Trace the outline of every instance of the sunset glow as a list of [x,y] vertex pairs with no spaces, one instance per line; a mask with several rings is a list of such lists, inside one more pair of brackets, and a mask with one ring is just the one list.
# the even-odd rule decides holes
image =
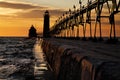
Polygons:
[[[51,19],[50,22],[50,26],[52,26],[55,22],[55,20],[67,10],[68,12],[69,8],[73,9],[72,6],[75,5],[76,5],[78,9],[79,5],[78,0],[62,0],[58,1],[54,0],[18,0],[20,1],[16,0],[0,0],[0,36],[28,36],[28,31],[32,24],[33,25],[34,25],[37,30],[38,33],[42,33],[43,27],[43,17],[45,10],[49,10]],[[119,20],[120,15],[119,13],[116,17],[117,23],[116,21],[117,26],[116,24],[118,30],[120,30],[118,27],[119,25],[120,27],[120,18]],[[86,1],[83,1],[84,4],[86,4]],[[108,26],[110,25],[105,25]],[[68,3],[69,1],[69,5]]]

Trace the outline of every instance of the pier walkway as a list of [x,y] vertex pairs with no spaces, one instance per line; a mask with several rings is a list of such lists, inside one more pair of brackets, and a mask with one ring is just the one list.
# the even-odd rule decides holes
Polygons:
[[101,58],[100,57],[104,58],[103,57],[107,59],[108,57],[110,59],[111,57],[111,60],[115,59],[120,61],[120,53],[119,55],[120,51],[120,42],[118,42],[115,44],[110,44],[105,41],[99,42],[88,41],[78,40],[69,40],[53,38],[48,38],[50,39],[45,39],[46,42],[46,40],[52,44],[54,44],[58,45],[59,44],[61,46],[70,48],[74,48],[74,50],[77,50],[84,53],[84,55],[88,56],[89,55],[90,56],[97,57]]
[[111,60],[116,59],[118,59],[120,62],[120,42],[119,42],[115,44],[110,44],[105,41],[101,42],[86,41],[80,40],[69,40],[61,39],[57,39],[53,38],[55,39],[50,39],[48,40],[55,43],[53,44],[57,43],[55,44],[61,44],[62,46],[67,45],[69,47],[75,48],[77,50],[81,52],[84,52],[84,55],[87,55],[92,56],[97,58],[97,57],[101,58],[100,57],[107,59],[107,58],[111,58]]

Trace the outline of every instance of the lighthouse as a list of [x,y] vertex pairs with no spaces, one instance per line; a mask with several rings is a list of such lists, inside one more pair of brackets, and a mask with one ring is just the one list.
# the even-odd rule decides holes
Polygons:
[[44,19],[43,32],[43,37],[48,38],[46,37],[50,37],[49,33],[50,29],[49,30],[50,22],[50,16],[48,10],[46,10],[44,14]]

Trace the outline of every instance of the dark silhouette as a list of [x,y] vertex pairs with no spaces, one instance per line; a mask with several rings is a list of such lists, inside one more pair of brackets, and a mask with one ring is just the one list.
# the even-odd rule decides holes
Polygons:
[[49,21],[50,15],[49,17],[49,13],[46,9],[44,16],[44,24],[43,28],[44,26],[43,31],[43,37],[50,37],[49,32],[50,31],[49,27],[50,19]]
[[30,39],[32,37],[37,37],[36,29],[35,29],[33,25],[32,25],[29,30],[29,35]]

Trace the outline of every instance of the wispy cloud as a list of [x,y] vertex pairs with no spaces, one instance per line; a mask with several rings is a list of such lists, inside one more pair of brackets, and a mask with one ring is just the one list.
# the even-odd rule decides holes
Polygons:
[[[43,18],[43,17],[45,10],[34,9],[36,10],[31,10],[27,12],[22,13],[24,12],[18,13],[15,14],[19,17],[26,18]],[[56,9],[52,10],[49,10],[50,16],[52,17],[54,17],[52,16],[57,17],[61,15],[66,11],[63,10]]]
[[25,3],[21,3],[11,2],[0,1],[0,7],[2,11],[0,11],[0,14],[8,16],[9,15],[13,16],[11,17],[25,18],[43,18],[43,17],[45,10],[49,10],[51,17],[54,17],[52,16],[57,17],[63,14],[65,11],[61,9],[54,9],[56,8],[52,9],[48,7],[41,6],[32,4]]
[[0,7],[5,8],[18,9],[23,9],[23,10],[27,9],[40,8],[46,8],[44,7],[36,6],[31,4],[21,3],[16,3],[6,2],[0,1]]

